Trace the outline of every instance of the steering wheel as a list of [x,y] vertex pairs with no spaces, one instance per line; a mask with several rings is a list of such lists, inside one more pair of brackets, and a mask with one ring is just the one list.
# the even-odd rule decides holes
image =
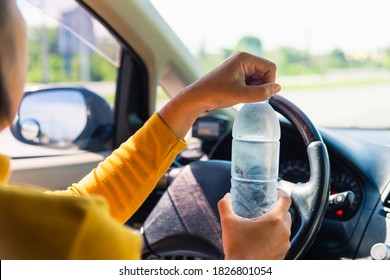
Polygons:
[[[169,176],[170,185],[146,220],[142,229],[145,242],[143,258],[179,258],[223,259],[223,253],[219,216],[217,202],[230,190],[231,168],[230,161],[216,160],[194,162],[182,168],[174,169]],[[290,121],[297,129],[306,147],[310,168],[310,178],[308,182],[295,184],[281,180],[278,188],[289,194],[292,200],[293,217],[293,228],[290,247],[285,259],[298,259],[302,257],[312,244],[319,230],[328,205],[330,182],[330,168],[329,159],[326,147],[319,132],[307,116],[295,105],[280,95],[276,95],[270,99],[270,105],[278,112]],[[231,141],[231,134],[224,140]]]

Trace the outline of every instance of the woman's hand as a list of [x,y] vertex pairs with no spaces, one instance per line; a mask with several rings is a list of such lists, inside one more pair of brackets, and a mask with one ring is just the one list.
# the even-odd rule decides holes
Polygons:
[[194,96],[201,105],[201,112],[212,109],[229,107],[239,103],[262,101],[268,99],[280,90],[280,86],[275,83],[276,71],[276,65],[268,60],[245,53],[237,53],[218,67],[198,81],[189,86],[186,90],[195,92]]
[[167,104],[159,113],[164,122],[168,125],[178,138],[183,138],[198,116],[208,110],[219,108],[226,108],[241,103],[263,101],[271,97],[278,92],[281,88],[279,84],[275,83],[276,71],[276,65],[268,60],[246,53],[241,52],[234,55],[228,59],[218,67],[194,83],[187,87]]
[[279,192],[279,198],[274,208],[267,213],[259,217],[250,219],[243,218],[235,214],[232,209],[230,194],[228,194],[218,203],[218,207],[220,215],[222,228],[222,237],[225,259],[257,260],[258,259],[284,259],[287,252],[290,247],[291,221],[291,216],[288,210],[292,201],[285,193]]

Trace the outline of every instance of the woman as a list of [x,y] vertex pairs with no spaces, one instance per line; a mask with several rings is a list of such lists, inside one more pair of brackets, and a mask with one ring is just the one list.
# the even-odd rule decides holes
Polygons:
[[[272,62],[244,53],[238,53],[226,61],[216,69],[183,90],[163,108],[152,116],[138,132],[124,143],[87,176],[64,191],[51,192],[17,186],[10,186],[6,184],[9,171],[9,159],[0,155],[0,259],[136,259],[140,257],[142,242],[139,232],[122,225],[140,206],[153,189],[156,183],[168,168],[178,153],[184,149],[186,144],[183,138],[198,116],[207,110],[228,107],[238,103],[260,101],[269,98],[280,90],[280,86],[275,83],[276,67]],[[283,259],[290,245],[289,241],[291,221],[288,211],[291,201],[287,195],[280,193],[278,203],[272,211],[256,219],[246,219],[236,216],[232,211],[230,198],[228,194],[218,203],[221,220],[224,251],[226,259]],[[1,0],[0,8],[0,130],[4,129],[12,123],[22,97],[26,74],[26,27],[15,0]],[[146,148],[145,141],[149,143],[148,147],[153,146],[152,150]]]

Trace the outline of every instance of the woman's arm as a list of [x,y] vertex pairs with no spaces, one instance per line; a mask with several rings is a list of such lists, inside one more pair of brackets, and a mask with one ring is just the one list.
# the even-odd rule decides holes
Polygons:
[[198,116],[207,110],[229,107],[239,103],[261,101],[270,97],[280,90],[280,86],[275,83],[276,69],[275,64],[267,60],[245,53],[237,53],[214,70],[183,90],[147,122],[139,131],[108,157],[95,169],[78,183],[70,187],[65,191],[56,192],[56,194],[75,195],[95,194],[102,195],[108,200],[112,214],[117,220],[124,222],[133,214],[144,201],[153,189],[160,178],[167,170],[179,152],[183,150],[185,146],[184,137]]
[[144,125],[144,126],[125,142],[78,183],[74,184],[65,191],[57,191],[53,194],[60,195],[71,195],[75,196],[86,195],[101,195],[107,200],[110,207],[110,211],[112,216],[122,223],[126,222],[142,204],[155,187],[158,181],[170,166],[178,154],[186,147],[186,143],[182,140],[178,139],[164,123],[156,112]]
[[175,134],[179,138],[183,138],[191,127],[197,117],[206,111],[218,108],[226,108],[241,103],[263,101],[269,98],[275,94],[281,89],[280,85],[275,83],[276,71],[276,65],[268,60],[251,55],[247,53],[237,53],[207,75],[206,75],[196,82],[187,87],[160,110],[159,114],[166,124]]

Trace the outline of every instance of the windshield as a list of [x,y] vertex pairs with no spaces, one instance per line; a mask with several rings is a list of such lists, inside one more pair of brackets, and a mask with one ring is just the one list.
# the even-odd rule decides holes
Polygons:
[[348,127],[386,129],[390,128],[390,62],[390,18],[388,14],[390,7],[390,1],[386,0],[359,1],[353,0],[275,0],[271,1],[257,0],[224,1],[194,0],[181,1],[173,0],[151,0],[153,4],[196,58],[200,61],[206,72],[212,69],[236,51],[247,51],[270,59],[278,65],[278,75],[277,80],[283,88],[280,94],[288,98],[301,108],[316,124],[327,127]]

